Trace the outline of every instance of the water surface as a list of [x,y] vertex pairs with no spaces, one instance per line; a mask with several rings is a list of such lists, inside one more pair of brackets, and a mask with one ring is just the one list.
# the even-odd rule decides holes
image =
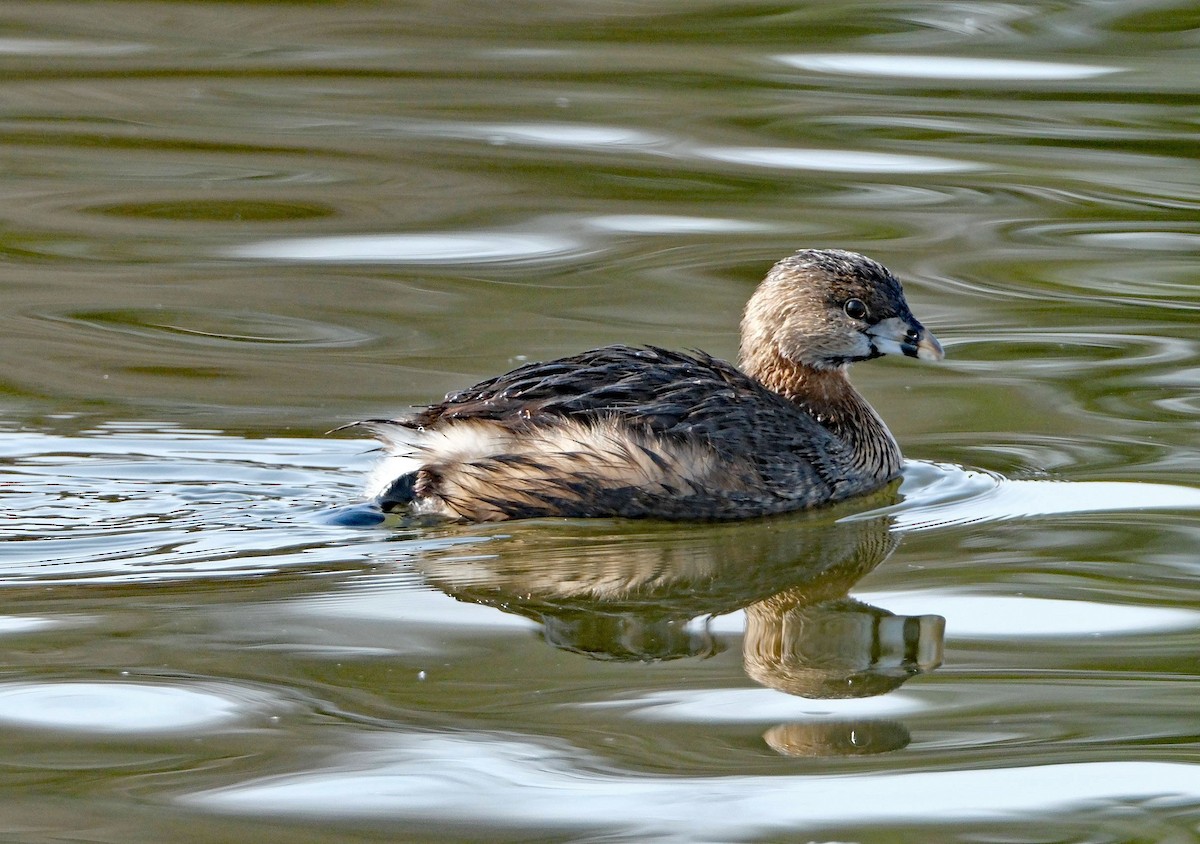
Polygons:
[[[1173,3],[559,4],[187,3],[10,4],[0,11],[0,151],[4,191],[0,297],[0,582],[7,597],[0,728],[8,747],[0,829],[14,840],[363,841],[1192,840],[1200,830],[1196,711],[1200,642],[1200,375],[1194,11]],[[902,277],[913,309],[948,349],[939,366],[887,359],[856,367],[853,378],[887,420],[910,459],[899,487],[829,511],[727,525],[554,521],[484,526],[353,523],[371,443],[329,430],[354,419],[396,412],[510,367],[616,341],[735,353],[740,306],[773,260],[801,246],[844,246],[878,257]]]

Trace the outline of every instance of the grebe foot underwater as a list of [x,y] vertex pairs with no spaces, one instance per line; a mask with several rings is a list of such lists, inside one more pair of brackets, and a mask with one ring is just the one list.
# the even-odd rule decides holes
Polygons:
[[838,250],[803,250],[778,262],[750,298],[741,323],[740,369],[702,353],[615,345],[548,362],[529,364],[461,391],[407,418],[353,423],[375,433],[388,456],[373,474],[367,491],[385,512],[404,508],[412,514],[475,521],[556,516],[713,520],[753,517],[818,506],[873,491],[900,475],[901,451],[883,421],[846,378],[848,364],[892,353],[933,361],[943,358],[941,345],[912,315],[897,278],[879,263],[855,253]]

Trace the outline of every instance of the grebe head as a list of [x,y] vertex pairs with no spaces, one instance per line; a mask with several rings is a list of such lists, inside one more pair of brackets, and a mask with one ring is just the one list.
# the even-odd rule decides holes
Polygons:
[[839,369],[854,361],[894,354],[935,361],[944,358],[942,347],[930,332],[914,317],[904,297],[900,282],[883,265],[856,253],[839,250],[803,250],[778,262],[748,301],[742,323],[742,361],[757,361],[772,353],[795,364],[821,370]]

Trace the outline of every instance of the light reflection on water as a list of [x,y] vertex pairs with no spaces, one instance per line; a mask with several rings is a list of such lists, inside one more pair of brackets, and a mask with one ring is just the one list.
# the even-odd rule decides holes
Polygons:
[[180,684],[157,686],[129,682],[123,683],[66,682],[62,683],[0,683],[0,724],[30,729],[74,731],[98,734],[156,734],[164,732],[189,733],[200,729],[227,725],[239,717],[239,707],[227,692],[215,689],[193,688]]
[[696,155],[722,162],[766,168],[829,171],[851,173],[909,174],[962,172],[978,169],[979,165],[971,162],[927,156],[905,155],[886,153],[821,149],[806,150],[793,148],[715,147],[697,149]]
[[530,260],[563,257],[579,250],[581,244],[547,235],[489,232],[479,232],[471,234],[453,233],[365,235],[272,241],[245,246],[229,251],[231,257],[277,260],[326,262],[374,262],[428,264],[448,263],[469,264],[517,260]]
[[932,607],[945,616],[947,625],[955,637],[997,639],[1036,637],[1094,637],[1176,630],[1193,630],[1200,626],[1200,612],[1190,609],[1130,605],[1126,606],[1087,601],[1071,601],[1016,597],[927,594],[918,592],[907,594],[889,593],[886,597],[860,593],[859,598],[866,601],[885,601],[890,610],[897,613]]
[[[595,839],[654,840],[1190,840],[1200,820],[1194,761],[1198,520],[1195,124],[1194,15],[1166,5],[934,4],[800,4],[789,9],[476,4],[380,9],[370,4],[100,4],[81,16],[44,4],[5,10],[0,158],[6,194],[0,293],[0,579],[9,599],[0,731],[11,748],[0,825],[12,837],[143,840]],[[909,455],[899,500],[859,501],[849,512],[721,526],[543,522],[489,527],[345,524],[371,456],[365,443],[317,435],[357,418],[395,412],[514,365],[616,341],[735,353],[737,311],[770,262],[802,245],[859,248],[899,271],[915,309],[948,345],[939,368],[878,361],[853,373]]]
[[1090,65],[989,58],[927,56],[818,53],[802,55],[780,55],[776,60],[791,67],[828,73],[961,81],[1054,81],[1084,79],[1116,73],[1123,68]]
[[[835,826],[851,815],[866,825],[926,818],[926,801],[936,794],[941,818],[959,821],[997,813],[1014,817],[1058,811],[1100,802],[1154,800],[1159,806],[1185,805],[1200,785],[1195,766],[1182,763],[1100,762],[948,772],[874,773],[853,778],[812,776],[781,781],[776,777],[698,778],[663,776],[643,777],[595,772],[599,760],[582,760],[562,750],[481,735],[462,737],[411,734],[387,749],[361,752],[331,761],[327,770],[190,796],[184,802],[228,812],[296,817],[405,818],[453,817],[458,823],[483,823],[517,827],[537,823],[560,829],[598,830],[650,840],[725,840],[764,836],[798,826]],[[474,796],[469,807],[455,810],[451,795],[466,789]],[[528,770],[535,759],[538,773]]]

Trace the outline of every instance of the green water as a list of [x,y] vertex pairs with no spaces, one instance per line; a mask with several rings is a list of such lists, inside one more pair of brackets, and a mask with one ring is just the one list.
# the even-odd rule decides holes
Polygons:
[[[0,838],[22,842],[79,841],[1191,841],[1200,835],[1200,448],[1200,171],[1196,159],[1200,55],[1195,8],[1171,3],[233,3],[9,3],[0,8],[0,577],[2,595]],[[854,248],[884,262],[902,278],[913,310],[947,347],[943,364],[884,359],[855,367],[854,380],[888,422],[909,459],[901,487],[835,511],[730,525],[544,521],[502,526],[348,526],[338,519],[372,464],[368,442],[327,431],[356,418],[401,412],[515,365],[619,341],[736,354],[739,309],[771,262],[803,245]]]

